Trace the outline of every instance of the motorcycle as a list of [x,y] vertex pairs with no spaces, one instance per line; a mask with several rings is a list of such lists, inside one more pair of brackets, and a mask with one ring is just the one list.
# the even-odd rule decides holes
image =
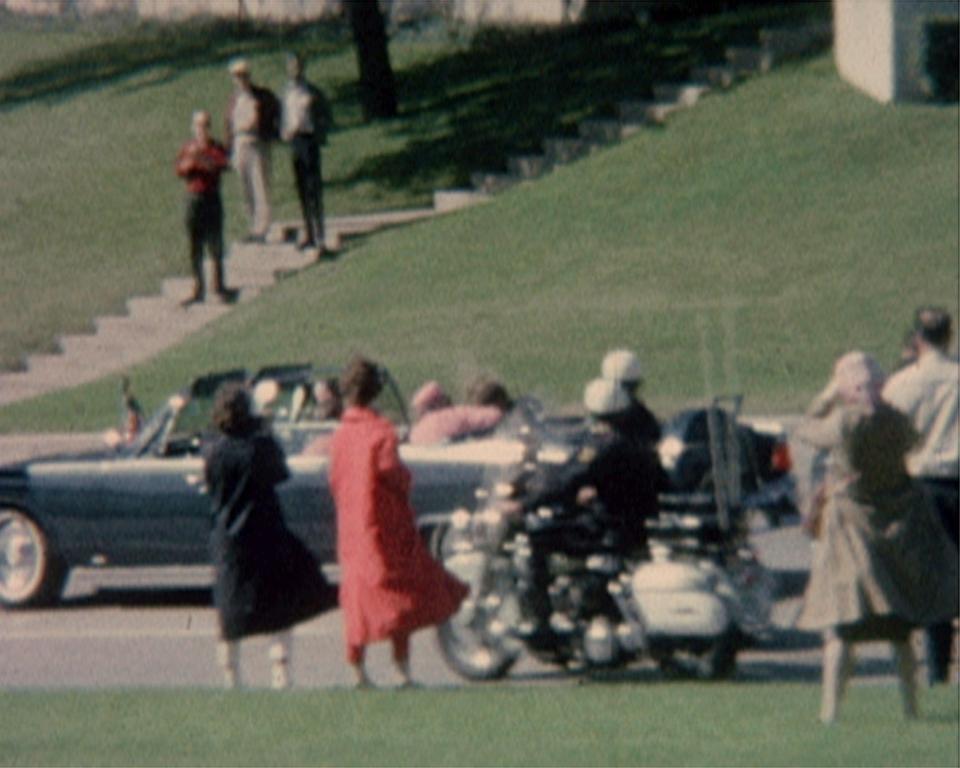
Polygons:
[[[661,498],[661,514],[648,524],[649,544],[642,552],[625,551],[617,541],[616,529],[597,503],[526,508],[521,501],[524,483],[535,473],[573,461],[588,444],[587,431],[577,422],[548,419],[535,403],[520,401],[498,438],[518,452],[518,460],[491,478],[477,491],[477,510],[460,509],[433,532],[432,548],[445,567],[471,585],[471,592],[458,613],[437,630],[441,653],[453,671],[471,681],[503,678],[525,650],[543,662],[575,670],[621,668],[646,658],[658,663],[664,672],[714,679],[730,677],[735,671],[737,654],[744,645],[762,637],[768,625],[773,593],[772,578],[754,556],[728,493],[669,493]],[[548,542],[538,583],[539,597],[549,608],[549,621],[533,630],[522,604],[531,584],[535,542]]]

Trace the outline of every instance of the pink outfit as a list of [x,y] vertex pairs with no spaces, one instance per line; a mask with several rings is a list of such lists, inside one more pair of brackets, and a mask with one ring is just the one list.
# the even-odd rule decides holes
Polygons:
[[473,433],[489,430],[496,426],[502,418],[503,413],[499,408],[491,406],[457,405],[427,412],[412,428],[409,435],[409,443],[422,445],[439,443]]

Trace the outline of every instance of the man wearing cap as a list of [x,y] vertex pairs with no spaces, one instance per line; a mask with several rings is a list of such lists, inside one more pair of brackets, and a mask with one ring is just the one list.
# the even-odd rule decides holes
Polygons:
[[[532,477],[526,482],[522,505],[527,511],[557,503],[569,508],[599,500],[612,539],[623,552],[635,551],[646,544],[646,520],[657,514],[662,475],[655,452],[641,448],[624,429],[631,402],[627,394],[616,382],[601,378],[587,383],[582,401],[591,418],[590,432],[576,453],[562,464],[539,463]],[[533,645],[551,643],[551,636],[547,628],[550,610],[546,596],[549,576],[546,561],[550,546],[548,532],[542,541],[537,533],[530,532],[531,554],[528,577],[520,584],[521,609],[524,615],[521,630]]]
[[[960,544],[958,533],[958,516],[960,512],[960,391],[960,366],[945,353],[952,337],[952,323],[950,315],[942,309],[927,307],[918,310],[915,317],[915,338],[916,360],[898,371],[888,379],[883,390],[883,399],[910,417],[920,437],[919,445],[907,456],[907,468],[910,474],[923,485],[934,504],[947,534],[956,547]],[[943,682],[947,680],[952,640],[952,622],[929,626],[927,633],[928,680],[932,683]]]
[[176,174],[186,180],[187,188],[185,219],[190,245],[190,256],[194,285],[192,296],[183,302],[184,306],[205,301],[203,250],[205,245],[214,267],[214,288],[221,301],[230,302],[236,294],[225,286],[223,274],[223,210],[219,187],[220,175],[229,165],[226,149],[210,136],[210,114],[202,110],[193,113],[192,120],[193,138],[182,146],[176,159],[175,168]]
[[305,79],[303,62],[299,55],[292,53],[287,56],[287,73],[290,78],[283,97],[281,138],[291,146],[294,175],[304,223],[304,234],[297,246],[301,249],[316,248],[318,257],[323,257],[325,250],[325,232],[323,215],[321,158],[320,147],[326,143],[326,135],[332,121],[332,115],[328,101],[321,91]]
[[638,393],[643,381],[642,367],[635,353],[625,349],[617,349],[607,353],[603,359],[601,377],[619,386],[628,397],[628,404],[622,417],[622,432],[642,446],[649,449],[655,447],[661,436],[661,428],[656,418],[639,397]]
[[270,163],[270,142],[277,138],[279,123],[279,102],[270,90],[252,84],[248,62],[242,58],[231,62],[228,69],[234,82],[234,90],[228,103],[225,116],[225,132],[227,148],[231,151],[233,165],[239,175],[250,230],[246,240],[250,242],[264,242],[271,222],[269,195]]

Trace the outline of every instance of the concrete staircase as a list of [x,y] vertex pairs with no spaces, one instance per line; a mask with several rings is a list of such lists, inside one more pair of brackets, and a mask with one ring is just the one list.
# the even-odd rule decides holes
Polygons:
[[[62,389],[76,386],[108,376],[145,361],[189,336],[229,312],[232,306],[208,299],[207,303],[182,307],[181,302],[192,294],[192,278],[174,277],[162,280],[160,294],[133,297],[128,300],[125,314],[95,318],[93,333],[64,335],[57,338],[58,353],[29,355],[25,361],[25,370],[0,374],[0,406]],[[299,251],[295,245],[299,229],[298,224],[276,224],[264,244],[233,244],[224,263],[227,284],[238,291],[237,304],[249,302],[268,289],[281,277],[317,265],[316,255],[310,251]],[[435,208],[426,208],[327,218],[327,248],[338,251],[344,239],[436,215]]]
[[647,128],[665,126],[672,115],[695,105],[711,92],[730,88],[745,77],[768,72],[777,63],[828,48],[832,43],[832,25],[827,23],[796,28],[782,28],[759,31],[757,46],[727,48],[724,62],[692,68],[686,81],[656,84],[652,89],[652,98],[640,100],[624,100],[616,105],[616,115],[592,117],[581,121],[577,126],[577,135],[545,138],[542,145],[542,154],[529,154],[507,157],[505,171],[480,171],[470,174],[470,188],[435,192],[436,206],[455,208],[486,200],[491,196],[521,183],[539,178],[558,166],[573,162],[592,152],[623,140]]
[[[494,195],[516,185],[542,177],[556,167],[568,163],[650,127],[663,127],[673,113],[693,107],[710,92],[728,88],[747,75],[768,72],[777,62],[829,47],[832,42],[832,27],[828,25],[760,31],[758,47],[727,49],[725,63],[693,68],[688,81],[655,85],[650,100],[626,100],[617,105],[617,117],[595,117],[580,122],[577,135],[545,138],[541,153],[508,157],[505,171],[472,173],[470,188],[438,190],[433,194],[433,207],[327,218],[327,247],[336,252],[347,238],[457,210],[489,200]],[[103,378],[145,361],[182,340],[230,311],[230,305],[210,303],[182,307],[180,302],[191,294],[192,280],[180,277],[164,279],[159,295],[134,297],[127,301],[127,314],[97,318],[93,334],[65,335],[58,338],[59,353],[28,355],[24,371],[0,374],[0,406]],[[284,275],[312,267],[317,263],[313,254],[296,250],[298,224],[275,224],[266,244],[234,244],[224,265],[228,284],[238,290],[237,304],[248,303]]]

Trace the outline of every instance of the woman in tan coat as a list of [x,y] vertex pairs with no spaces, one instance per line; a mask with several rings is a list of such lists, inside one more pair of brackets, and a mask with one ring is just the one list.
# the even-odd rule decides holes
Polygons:
[[831,382],[812,404],[794,436],[829,452],[827,475],[823,490],[810,578],[798,627],[824,632],[823,687],[820,720],[833,723],[854,663],[850,644],[864,640],[889,640],[893,647],[906,717],[916,717],[916,661],[908,638],[912,628],[953,617],[958,611],[958,562],[921,490],[906,474],[904,457],[918,439],[909,419],[879,400],[884,376],[876,362],[862,352],[851,352],[837,360]]

